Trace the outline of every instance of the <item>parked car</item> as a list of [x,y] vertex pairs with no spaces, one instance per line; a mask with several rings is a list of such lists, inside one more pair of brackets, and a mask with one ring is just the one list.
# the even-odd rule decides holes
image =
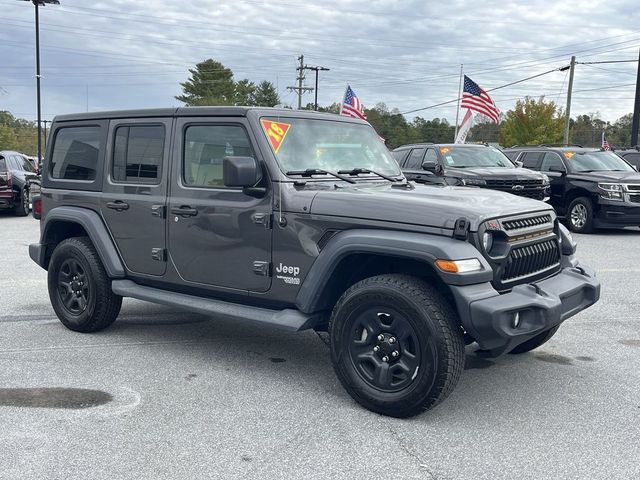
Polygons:
[[9,209],[14,211],[17,216],[24,216],[28,215],[30,208],[30,185],[32,181],[38,181],[38,176],[34,168],[24,155],[13,151],[0,151],[0,209]]
[[565,217],[569,227],[573,232],[588,233],[599,227],[640,226],[640,174],[628,163],[613,152],[592,148],[552,146],[522,146],[506,150],[507,154],[528,168],[541,171],[551,178],[551,204],[559,215]]
[[184,108],[61,115],[54,120],[43,176],[40,241],[29,246],[30,257],[48,272],[48,290],[53,309],[66,328],[84,333],[104,329],[116,320],[124,296],[292,331],[311,329],[328,332],[331,360],[344,389],[359,403],[375,412],[400,417],[415,415],[442,402],[456,386],[465,362],[464,344],[476,342],[486,355],[521,353],[537,348],[551,338],[563,321],[598,301],[601,287],[592,270],[576,261],[574,241],[548,204],[495,191],[453,186],[422,186],[407,182],[392,156],[368,122],[335,115],[282,109],[234,107]]
[[398,147],[393,152],[393,156],[398,162],[407,178],[420,183],[444,183],[450,185],[462,185],[493,189],[539,200],[547,200],[549,192],[549,180],[546,175],[521,168],[512,162],[498,149],[488,145],[466,144],[442,144],[422,143]]
[[640,170],[640,145],[633,148],[629,148],[615,149],[615,153],[617,154],[630,164],[637,170]]

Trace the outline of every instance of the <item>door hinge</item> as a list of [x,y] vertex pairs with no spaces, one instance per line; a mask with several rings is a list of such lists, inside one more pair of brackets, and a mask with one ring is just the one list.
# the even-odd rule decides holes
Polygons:
[[251,216],[252,220],[256,225],[260,225],[267,229],[271,228],[272,224],[272,216],[271,214],[261,213],[255,213]]
[[151,208],[152,216],[158,217],[163,219],[166,218],[166,206],[164,205],[152,205]]
[[254,261],[253,264],[253,270],[254,274],[261,276],[271,276],[271,264],[270,262],[260,261]]
[[159,261],[165,262],[167,259],[166,253],[166,249],[162,248],[152,248],[151,253],[152,260],[153,259]]

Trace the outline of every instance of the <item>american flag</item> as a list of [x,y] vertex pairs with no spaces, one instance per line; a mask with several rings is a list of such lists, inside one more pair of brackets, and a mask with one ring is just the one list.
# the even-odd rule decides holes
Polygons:
[[360,101],[353,91],[350,86],[347,86],[341,109],[340,115],[366,120],[366,116],[364,113],[364,109]]
[[489,95],[477,84],[465,75],[464,78],[464,84],[461,108],[467,108],[491,118],[495,123],[499,123],[500,112]]
[[605,133],[603,130],[602,135],[601,148],[606,151],[611,150],[610,146],[606,138]]

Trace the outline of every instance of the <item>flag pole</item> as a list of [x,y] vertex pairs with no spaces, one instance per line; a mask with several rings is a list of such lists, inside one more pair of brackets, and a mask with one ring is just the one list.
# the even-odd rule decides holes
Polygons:
[[339,114],[342,115],[343,106],[344,104],[344,100],[346,96],[347,91],[349,87],[349,83],[347,82],[343,95],[340,101],[340,109]]
[[455,125],[454,142],[456,141],[458,133],[459,125],[458,127],[459,116],[461,96],[462,89],[463,73],[463,64],[461,64],[460,69],[459,87],[457,103],[456,118]]

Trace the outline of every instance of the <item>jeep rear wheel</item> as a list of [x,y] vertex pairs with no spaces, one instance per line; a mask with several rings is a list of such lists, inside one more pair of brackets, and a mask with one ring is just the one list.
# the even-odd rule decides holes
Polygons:
[[332,363],[339,379],[346,390],[358,403],[375,412],[396,417],[410,417],[436,406],[448,396],[458,382],[464,363],[464,344],[456,313],[437,290],[422,280],[411,276],[391,274],[368,278],[352,286],[340,298],[332,312],[329,328]]
[[84,237],[66,239],[56,247],[50,261],[48,271],[48,287],[50,299],[55,312],[62,323],[68,328],[74,331],[87,333],[103,329],[111,325],[117,317],[121,307],[122,297],[114,294],[111,289],[111,282],[94,247],[89,239]]

